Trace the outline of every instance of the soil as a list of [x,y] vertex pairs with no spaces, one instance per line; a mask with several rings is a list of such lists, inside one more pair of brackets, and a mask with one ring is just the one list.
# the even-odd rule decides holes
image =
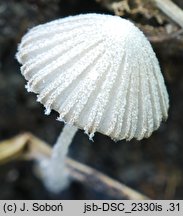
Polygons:
[[[109,138],[101,134],[97,133],[94,138],[94,142],[89,141],[88,136],[79,130],[70,149],[69,155],[73,158],[85,164],[89,165],[139,191],[153,199],[183,199],[183,114],[183,102],[182,98],[183,92],[183,57],[182,34],[177,37],[166,40],[152,40],[152,45],[158,57],[169,94],[170,102],[169,118],[161,126],[150,138],[139,141],[133,140],[129,142],[123,141],[115,143]],[[63,126],[64,125],[56,120],[57,114],[53,112],[50,116],[44,115],[44,109],[41,104],[36,102],[36,94],[28,93],[24,87],[26,83],[20,72],[20,67],[15,58],[17,46],[26,30],[38,24],[70,15],[91,12],[112,14],[100,1],[88,0],[26,0],[1,0],[0,3],[0,140],[6,139],[23,132],[29,131],[51,144],[52,146]],[[0,199],[115,199],[115,197],[107,197],[107,195],[88,188],[77,182],[73,182],[65,191],[56,195],[48,192],[33,172],[34,165],[33,161],[16,161],[0,166]],[[152,24],[152,19],[143,18],[143,13],[141,16],[132,15],[128,12],[125,16],[135,22],[145,30],[148,36],[147,28],[147,24],[152,27],[151,34],[157,30],[157,28],[165,29],[169,23],[176,32],[179,28],[168,19],[160,23]],[[175,2],[183,8],[181,0]],[[157,33],[155,37],[160,37]]]

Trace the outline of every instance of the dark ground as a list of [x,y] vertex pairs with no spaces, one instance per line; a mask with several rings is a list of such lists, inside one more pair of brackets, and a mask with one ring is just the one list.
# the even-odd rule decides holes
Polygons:
[[[129,142],[122,141],[115,143],[107,137],[97,133],[94,138],[94,143],[91,143],[86,135],[81,131],[78,132],[70,149],[70,156],[75,159],[91,166],[122,182],[135,189],[154,199],[183,199],[183,101],[183,46],[174,47],[173,45],[179,42],[172,40],[165,42],[153,43],[153,46],[159,59],[170,97],[170,108],[168,121],[162,124],[158,131],[154,132],[150,139],[145,139],[140,142],[133,140]],[[49,116],[45,116],[43,107],[37,102],[34,94],[27,93],[24,87],[25,81],[20,72],[19,66],[14,57],[16,52],[17,44],[27,29],[40,23],[44,23],[57,18],[80,13],[95,12],[110,13],[93,0],[26,0],[0,0],[0,140],[6,139],[25,131],[29,131],[50,143],[54,143],[63,125],[56,120],[56,112]],[[107,197],[107,196],[88,189],[79,183],[73,182],[67,190],[58,195],[49,194],[44,188],[41,182],[33,175],[32,168],[33,162],[27,162],[19,161],[0,166],[0,199],[115,199],[115,197]]]

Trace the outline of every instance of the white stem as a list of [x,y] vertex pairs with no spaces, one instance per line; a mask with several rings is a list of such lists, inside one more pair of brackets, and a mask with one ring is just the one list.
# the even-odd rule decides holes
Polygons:
[[71,143],[74,136],[77,131],[77,128],[73,126],[66,124],[63,130],[60,134],[53,148],[51,160],[45,160],[40,163],[42,170],[42,177],[46,187],[51,191],[56,193],[62,190],[67,187],[69,183],[68,174],[66,171],[65,166],[65,161],[69,146]]

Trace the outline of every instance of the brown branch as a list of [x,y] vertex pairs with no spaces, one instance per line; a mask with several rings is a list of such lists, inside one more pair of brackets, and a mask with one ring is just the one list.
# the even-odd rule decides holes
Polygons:
[[181,30],[177,30],[177,31],[170,34],[159,35],[147,36],[150,42],[155,43],[159,43],[169,41],[173,39],[177,39],[182,37],[183,29],[179,29]]
[[[86,165],[80,163],[68,157],[66,160],[66,165],[71,177],[87,186],[116,198],[121,199],[129,199],[140,200],[149,199],[149,198],[132,189],[121,183],[117,181]],[[46,143],[33,135],[29,133],[25,133],[15,137],[9,140],[4,141],[0,143],[0,164],[16,159],[27,159],[25,160],[35,159],[37,160],[40,156],[45,157],[51,157],[51,147]]]
[[77,180],[90,187],[94,188],[99,191],[103,192],[109,195],[118,199],[125,199],[140,200],[149,199],[149,198],[132,189],[125,185],[111,178],[92,168],[82,164],[69,158],[67,160],[67,166],[72,177]]
[[158,8],[171,19],[183,28],[183,10],[181,9],[174,3],[170,0],[153,0]]

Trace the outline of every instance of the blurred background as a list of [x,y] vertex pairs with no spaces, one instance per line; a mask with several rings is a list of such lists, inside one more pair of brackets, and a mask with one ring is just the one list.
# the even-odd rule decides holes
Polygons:
[[[95,168],[111,177],[124,183],[130,187],[154,199],[183,199],[183,95],[183,37],[182,30],[159,10],[149,1],[139,0],[125,0],[121,1],[101,0],[0,0],[0,141],[9,138],[26,131],[32,132],[35,135],[53,145],[63,126],[64,125],[56,120],[57,114],[53,112],[50,116],[44,115],[44,109],[42,105],[36,102],[36,95],[31,93],[27,93],[25,87],[25,81],[20,72],[20,67],[15,58],[15,54],[17,49],[17,45],[20,41],[23,34],[30,28],[38,24],[43,23],[59,18],[82,13],[94,12],[119,15],[130,20],[143,30],[149,39],[158,57],[162,71],[170,97],[170,104],[169,117],[167,122],[161,124],[161,126],[150,138],[139,141],[133,140],[129,142],[123,141],[115,143],[109,138],[99,133],[95,135],[94,142],[89,141],[88,136],[79,130],[70,148],[69,156],[76,160]],[[34,161],[16,161],[0,165],[0,199],[115,199],[115,197],[109,197],[104,193],[100,193],[85,186],[77,182],[72,182],[69,188],[62,192],[56,195],[49,193],[44,187],[42,183],[35,175],[33,171]],[[182,0],[173,1],[181,8],[183,8],[183,4]]]

